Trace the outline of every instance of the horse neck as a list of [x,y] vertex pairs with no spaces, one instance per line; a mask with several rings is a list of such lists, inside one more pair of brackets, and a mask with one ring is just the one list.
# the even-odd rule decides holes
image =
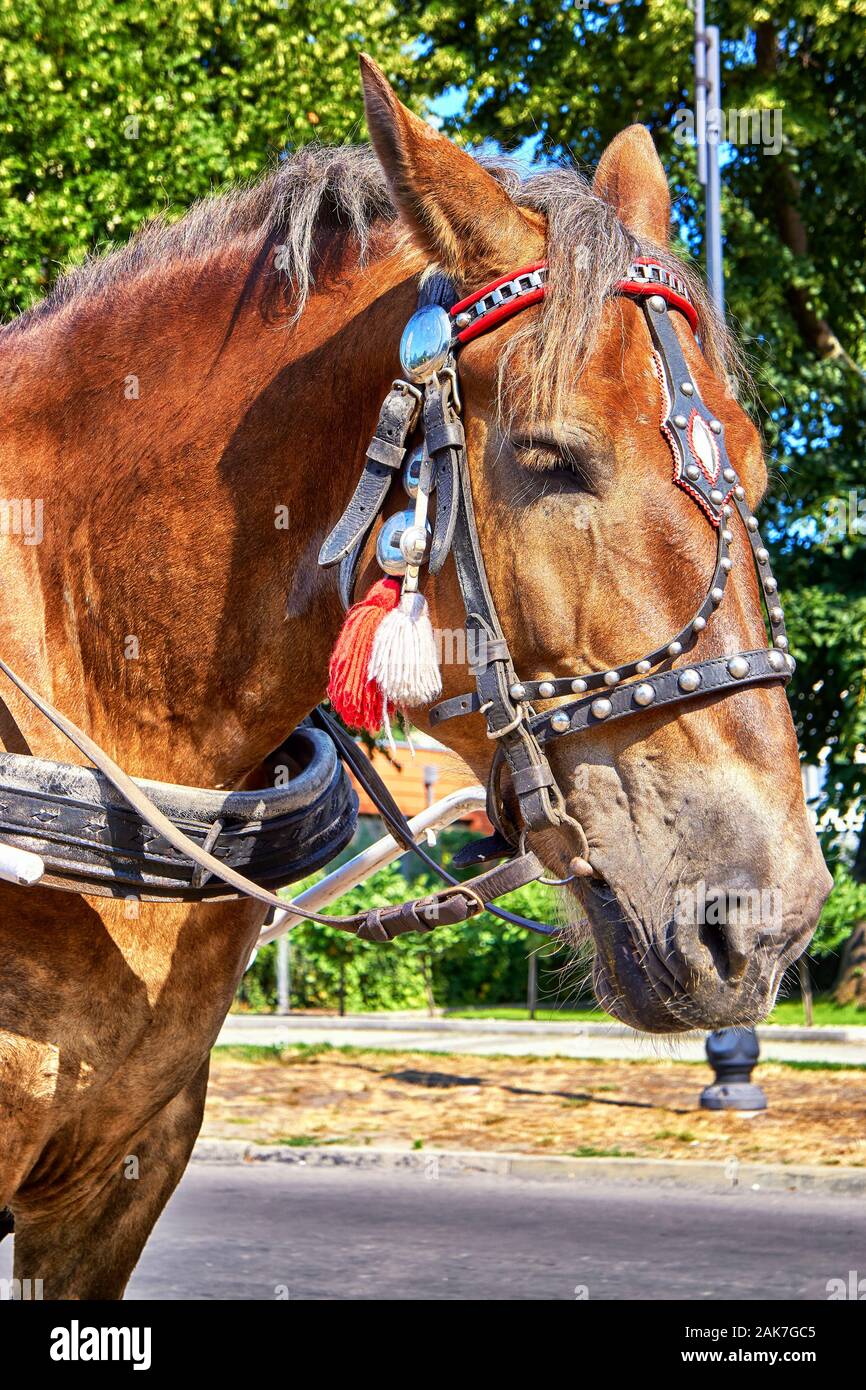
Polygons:
[[[413,301],[409,260],[391,254],[362,267],[344,262],[339,279],[315,291],[295,325],[264,270],[250,288],[249,255],[230,256],[191,275],[189,267],[125,288],[120,312],[114,315],[98,301],[34,337],[26,376],[31,382],[27,417],[61,422],[29,457],[45,496],[46,532],[38,563],[44,624],[53,698],[110,748],[134,774],[231,786],[258,764],[324,695],[328,658],[342,619],[335,574],[317,569],[316,552],[353,489],[378,408],[396,369],[396,344]],[[48,349],[61,380],[45,365]]]

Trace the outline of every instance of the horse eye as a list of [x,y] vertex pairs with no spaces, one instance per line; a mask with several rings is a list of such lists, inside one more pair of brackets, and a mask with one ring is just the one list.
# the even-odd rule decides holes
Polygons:
[[590,470],[587,457],[576,441],[570,441],[544,434],[513,436],[511,443],[517,458],[521,465],[537,473],[567,475],[571,481],[575,480],[583,487],[591,491]]

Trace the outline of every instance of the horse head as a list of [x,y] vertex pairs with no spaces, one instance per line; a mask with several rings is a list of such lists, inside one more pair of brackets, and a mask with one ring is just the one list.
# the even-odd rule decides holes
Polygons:
[[[685,706],[648,699],[626,719],[605,720],[608,690],[602,690],[580,735],[552,740],[546,749],[561,811],[554,825],[521,827],[520,806],[507,772],[502,783],[503,810],[552,872],[569,880],[570,902],[588,916],[596,948],[595,983],[600,1002],[628,1023],[659,1031],[734,1024],[766,1015],[785,969],[806,947],[830,884],[804,804],[795,732],[784,690],[772,679],[737,688],[738,652],[767,650],[757,567],[752,565],[749,528],[768,481],[760,436],[735,396],[735,350],[694,275],[669,247],[670,200],[665,173],[644,127],[627,128],[604,152],[591,187],[573,173],[525,179],[480,164],[403,107],[374,63],[363,61],[368,126],[399,215],[429,265],[446,274],[460,298],[523,267],[547,266],[545,297],[460,347],[459,377],[474,522],[493,601],[515,670],[534,687],[536,709],[548,713],[565,704],[562,684],[590,672],[614,685],[645,653],[662,650],[664,671],[685,691],[711,668],[726,671],[724,688],[697,690]],[[680,474],[668,419],[678,384],[667,380],[643,303],[614,292],[641,260],[666,268],[692,307],[689,314],[667,312],[669,350],[701,411],[688,421],[688,468],[704,470],[717,513]],[[467,652],[449,638],[463,630],[465,604],[455,567],[449,563],[425,587],[442,654],[445,701],[467,690]],[[412,714],[486,777],[494,748],[480,713],[431,725],[429,708]],[[725,601],[707,600],[708,618],[691,619],[712,587],[714,572],[725,581]],[[739,502],[718,474],[722,458],[712,432],[724,439]],[[778,637],[766,675],[790,663],[785,637]],[[696,651],[670,639],[684,632]]]

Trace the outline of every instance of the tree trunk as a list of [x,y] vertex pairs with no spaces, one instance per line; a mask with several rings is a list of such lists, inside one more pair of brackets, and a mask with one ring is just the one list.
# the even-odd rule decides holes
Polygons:
[[834,991],[834,1000],[841,1005],[852,1005],[866,1010],[866,921],[861,921],[855,927],[844,948],[839,972]]

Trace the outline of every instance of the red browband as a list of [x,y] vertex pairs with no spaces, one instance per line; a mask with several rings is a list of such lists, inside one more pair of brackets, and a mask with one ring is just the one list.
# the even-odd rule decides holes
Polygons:
[[[455,304],[450,311],[457,333],[457,342],[464,344],[490,330],[520,311],[540,301],[546,293],[548,267],[543,261],[505,275]],[[688,290],[683,280],[666,266],[648,257],[639,257],[629,266],[629,277],[616,283],[616,293],[637,298],[657,295],[684,315],[693,332],[697,331],[698,320],[696,311],[688,296]]]

